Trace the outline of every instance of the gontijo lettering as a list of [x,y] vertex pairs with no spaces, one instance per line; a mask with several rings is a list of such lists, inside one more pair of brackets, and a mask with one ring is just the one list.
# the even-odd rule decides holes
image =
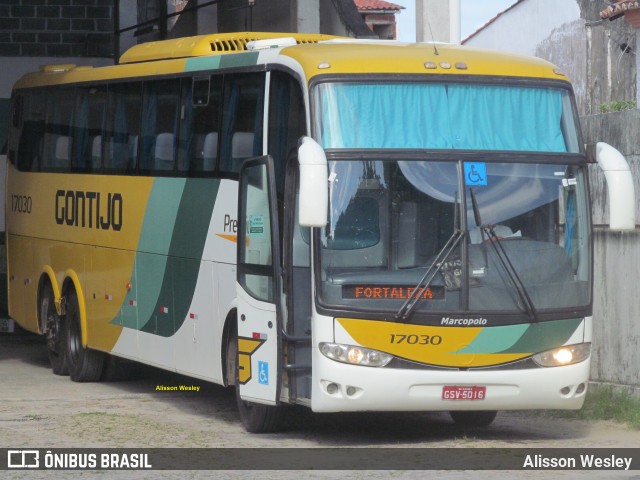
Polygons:
[[88,192],[68,190],[57,190],[55,200],[55,220],[58,225],[62,225],[109,230],[120,231],[123,223],[123,196],[119,193],[107,193],[106,198],[99,192]]

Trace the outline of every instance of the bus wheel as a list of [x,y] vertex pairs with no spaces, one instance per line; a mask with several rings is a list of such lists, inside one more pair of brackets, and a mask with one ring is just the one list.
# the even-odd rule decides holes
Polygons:
[[450,411],[449,413],[456,425],[472,427],[485,427],[491,424],[497,416],[497,411]]
[[67,308],[65,325],[67,345],[67,360],[70,376],[73,381],[80,382],[92,382],[100,380],[102,373],[104,361],[104,353],[82,347],[82,337],[79,307],[76,293],[72,290],[67,297]]
[[64,334],[64,320],[58,314],[55,307],[53,291],[50,283],[45,283],[42,289],[40,299],[40,310],[39,310],[41,326],[45,332],[49,360],[54,374],[59,375],[69,375],[66,358],[66,354]]
[[[284,408],[253,403],[242,400],[240,394],[240,383],[238,378],[237,343],[237,327],[232,325],[228,340],[227,351],[227,358],[233,358],[234,364],[232,368],[235,373],[235,389],[237,405],[242,423],[245,429],[251,433],[268,433],[278,431],[282,428],[284,419]],[[234,318],[230,321],[234,322]]]
[[236,384],[236,398],[241,420],[245,429],[251,433],[269,433],[278,431],[282,429],[284,420],[283,407],[264,405],[245,401],[241,399],[239,391],[239,384]]

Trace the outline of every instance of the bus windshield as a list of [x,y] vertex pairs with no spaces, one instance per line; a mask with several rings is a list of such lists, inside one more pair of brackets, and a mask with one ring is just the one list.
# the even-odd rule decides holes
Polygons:
[[317,134],[321,145],[328,149],[441,149],[555,152],[578,152],[580,147],[570,93],[566,89],[517,85],[502,85],[422,82],[409,82],[387,83],[336,82],[319,84],[314,91]]
[[[415,313],[458,312],[480,312],[511,313],[526,321],[530,314],[519,289],[524,288],[537,312],[563,311],[588,306],[590,302],[590,247],[586,172],[584,168],[565,164],[484,162],[355,159],[330,161],[330,216],[328,226],[320,231],[320,300],[323,305],[384,312],[398,311],[457,229],[463,232],[463,240],[437,267],[438,271],[420,298]],[[521,283],[515,285],[504,257],[509,260]],[[490,235],[482,226],[489,226],[494,235]]]

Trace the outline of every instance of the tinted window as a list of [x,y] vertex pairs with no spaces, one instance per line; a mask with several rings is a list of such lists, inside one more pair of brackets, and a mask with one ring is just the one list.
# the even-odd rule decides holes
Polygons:
[[229,75],[225,76],[224,98],[223,135],[221,149],[221,170],[229,172],[238,172],[245,159],[261,155],[262,151],[262,137],[264,90],[264,72],[259,74]]
[[103,166],[108,171],[130,171],[135,170],[137,163],[139,135],[141,96],[141,82],[110,85],[108,91],[108,112],[106,125],[102,141],[103,157]]

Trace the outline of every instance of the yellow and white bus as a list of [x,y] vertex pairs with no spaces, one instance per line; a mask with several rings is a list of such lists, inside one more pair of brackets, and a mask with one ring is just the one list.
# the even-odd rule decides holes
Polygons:
[[[13,89],[6,206],[10,314],[22,327],[45,336],[53,371],[79,382],[100,380],[107,355],[129,359],[219,384],[236,386],[241,419],[249,432],[277,429],[288,404],[306,405],[316,412],[357,411],[450,411],[454,421],[488,425],[501,409],[580,409],[587,389],[592,328],[592,251],[586,151],[582,142],[570,83],[554,66],[540,60],[452,46],[371,41],[302,34],[240,33],[209,35],[137,45],[123,55],[118,65],[100,68],[53,64],[22,78]],[[616,182],[610,198],[613,227],[623,229],[633,225],[632,183],[623,158],[608,145],[598,144],[598,161]]]

